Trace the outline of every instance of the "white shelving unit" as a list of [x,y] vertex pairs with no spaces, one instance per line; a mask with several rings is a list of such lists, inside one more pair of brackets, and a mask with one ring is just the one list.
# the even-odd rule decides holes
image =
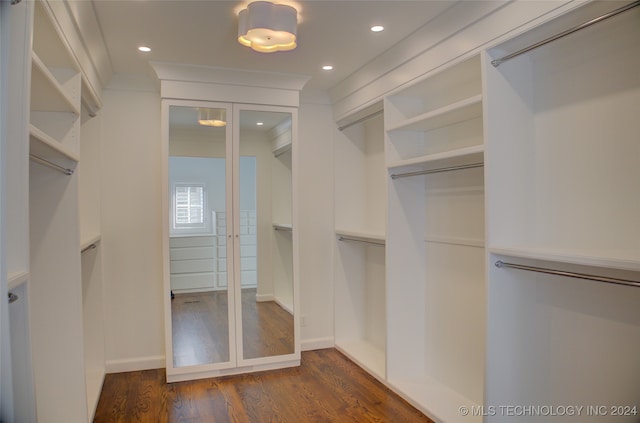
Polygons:
[[[637,405],[640,384],[636,376],[640,367],[640,289],[553,274],[495,266],[496,261],[538,268],[640,281],[640,209],[638,135],[640,127],[636,112],[640,107],[640,24],[640,11],[637,7],[506,61],[494,68],[491,62],[630,2],[594,2],[488,51],[484,61],[487,119],[487,148],[489,301],[486,404],[566,404]],[[601,421],[602,416],[581,416],[581,421]],[[635,422],[638,416],[621,416],[618,421]],[[509,421],[507,416],[494,416],[489,422]],[[565,421],[560,416],[545,421]]]
[[101,128],[100,117],[89,118],[84,114],[81,124],[82,140],[80,147],[80,162],[77,169],[79,181],[79,219],[82,280],[84,361],[88,422],[93,420],[105,376],[105,340],[104,317],[103,278],[101,211],[101,188],[102,168],[100,164],[101,138],[100,134]]
[[272,162],[272,211],[271,216],[273,224],[272,251],[272,275],[274,300],[284,309],[294,315],[293,305],[294,301],[293,285],[293,237],[292,214],[293,208],[292,151],[292,136],[291,119],[286,119],[276,126],[270,135],[273,155]]
[[462,417],[459,406],[475,406],[483,404],[484,386],[485,291],[484,182],[483,102],[480,59],[474,56],[431,75],[385,99],[385,125],[387,156],[389,207],[387,242],[387,383],[411,403],[437,421],[481,421],[477,416]]
[[[99,145],[80,145],[82,75],[65,37],[61,33],[49,5],[44,1],[29,2],[33,19],[33,42],[30,54],[31,67],[28,135],[29,163],[29,307],[33,372],[38,421],[91,421],[104,379],[104,333],[102,327],[102,268],[100,243],[99,186]],[[65,380],[65,390],[60,390],[60,380]],[[80,166],[82,154],[84,167]]]
[[360,115],[349,118],[348,126],[337,133],[335,144],[335,231],[337,242],[335,253],[335,344],[337,348],[380,380],[384,380],[386,376],[386,299],[385,266],[386,192],[384,156],[384,133],[380,103],[365,111],[365,120]]

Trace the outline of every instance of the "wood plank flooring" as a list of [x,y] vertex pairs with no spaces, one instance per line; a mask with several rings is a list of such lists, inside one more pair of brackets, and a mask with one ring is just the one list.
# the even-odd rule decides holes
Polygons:
[[257,422],[299,423],[312,422],[347,422],[351,423],[374,422],[433,422],[361,369],[335,349],[302,352],[302,363],[300,367],[241,375],[166,384],[163,369],[114,374],[107,374],[93,422],[123,423],[224,422],[252,423]]
[[[229,361],[229,328],[227,295],[226,291],[210,291],[190,294],[176,294],[172,302],[172,327],[174,358],[174,367],[179,367]],[[243,355],[245,359],[286,354],[294,353],[294,333],[293,316],[273,301],[256,302],[256,289],[242,289],[243,343]]]

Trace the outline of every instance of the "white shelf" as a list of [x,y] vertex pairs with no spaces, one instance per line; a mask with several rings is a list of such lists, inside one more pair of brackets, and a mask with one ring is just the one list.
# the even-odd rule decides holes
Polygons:
[[31,124],[29,125],[30,143],[30,153],[46,160],[54,161],[62,159],[63,160],[73,162],[69,164],[76,164],[79,160],[79,155],[66,146],[56,140],[35,126]]
[[8,275],[8,281],[7,283],[9,291],[18,287],[29,280],[30,274],[26,269],[22,271],[13,272]]
[[484,162],[484,145],[478,145],[454,150],[441,153],[427,155],[404,160],[400,160],[388,163],[387,168],[394,171],[405,170],[410,171],[435,169],[452,166],[457,166]]
[[340,229],[336,229],[335,232],[337,237],[343,237],[347,240],[361,241],[384,245],[385,241],[385,235],[383,234],[361,231],[357,231]]
[[488,252],[496,254],[528,259],[549,261],[562,263],[591,266],[636,271],[640,271],[640,261],[598,256],[565,251],[555,250],[546,247],[542,248],[520,247],[512,247],[490,246]]
[[[406,400],[437,422],[445,422],[449,423],[462,422],[466,423],[471,422],[482,422],[482,416],[473,416],[473,409],[478,410],[480,407],[472,401],[443,384],[427,376],[403,379],[395,379],[389,380],[389,385]],[[460,412],[462,407],[466,407],[469,411],[469,415],[464,415]]]
[[482,116],[482,95],[476,95],[471,97],[423,114],[414,117],[400,122],[388,128],[387,133],[395,131],[427,131],[480,117]]
[[285,231],[291,232],[293,230],[292,225],[293,224],[283,223],[273,223],[272,225],[274,230]]
[[66,92],[64,88],[57,79],[35,53],[36,52],[32,52],[32,71],[31,94],[31,110],[36,111],[65,112],[73,113],[76,115],[80,115],[80,109],[77,102]]
[[383,350],[370,343],[365,340],[346,340],[344,341],[336,341],[335,349],[337,349],[372,375],[380,380],[384,381],[386,372],[385,371],[385,354]]
[[272,152],[275,158],[291,150],[292,145],[291,142],[275,147]]
[[101,235],[99,234],[94,234],[84,237],[83,235],[81,238],[80,251],[84,250],[94,244],[95,244],[99,243],[101,239]]

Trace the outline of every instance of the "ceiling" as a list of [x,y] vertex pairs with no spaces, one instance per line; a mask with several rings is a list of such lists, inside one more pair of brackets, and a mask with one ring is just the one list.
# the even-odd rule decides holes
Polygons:
[[[152,72],[148,61],[162,61],[221,67],[288,73],[312,76],[305,88],[323,90],[331,88],[395,44],[404,39],[455,3],[455,1],[415,0],[411,1],[395,0],[378,1],[362,0],[346,1],[310,0],[293,2],[288,0],[276,1],[294,6],[298,11],[298,46],[294,51],[271,53],[258,53],[237,43],[237,14],[249,1],[193,0],[142,0],[132,1],[110,0],[92,0],[114,73],[148,75]],[[385,31],[378,33],[371,32],[370,27],[375,24],[384,25]],[[140,53],[136,48],[144,44],[152,48],[151,53]],[[333,65],[335,70],[325,71],[320,68],[327,63]]]

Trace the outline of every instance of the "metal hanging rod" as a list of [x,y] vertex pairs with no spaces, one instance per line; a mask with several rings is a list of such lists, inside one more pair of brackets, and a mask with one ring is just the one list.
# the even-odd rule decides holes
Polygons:
[[530,51],[564,37],[578,31],[600,22],[624,12],[640,5],[640,0],[638,0],[598,17],[555,35],[522,49],[498,59],[492,60],[491,63],[494,67],[498,67],[501,64],[507,61]]
[[337,241],[344,241],[357,242],[364,243],[381,246],[385,246],[385,243],[381,241],[380,242],[363,240],[350,237],[346,236],[339,236]]
[[374,112],[356,120],[339,127],[338,130],[342,131],[352,126],[373,118],[382,114],[384,110],[379,110]]
[[32,154],[29,154],[29,158],[34,161],[46,166],[54,169],[63,173],[67,175],[73,175],[74,171],[73,169],[66,168],[54,163],[42,158]]
[[543,268],[509,263],[499,260],[495,262],[495,266],[499,268],[505,267],[548,274],[575,278],[601,282],[629,286],[640,287],[640,282],[630,280],[593,275],[571,272]]
[[391,174],[391,178],[394,179],[406,177],[436,173],[467,169],[482,167],[484,166],[484,163],[474,163],[472,164],[463,165],[427,170],[419,171],[403,173],[399,174]]
[[81,250],[81,254],[89,250],[91,250],[97,248],[97,245],[94,243],[92,243],[92,244],[86,247]]

